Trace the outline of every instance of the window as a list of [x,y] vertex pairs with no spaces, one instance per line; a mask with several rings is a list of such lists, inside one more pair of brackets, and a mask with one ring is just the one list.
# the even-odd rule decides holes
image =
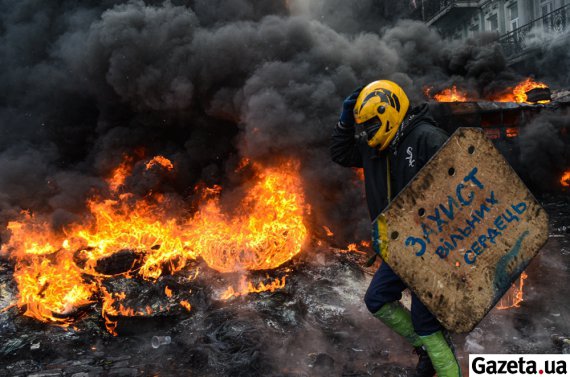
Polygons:
[[469,35],[472,36],[476,35],[479,31],[479,25],[477,24],[472,24],[469,28]]
[[551,1],[545,2],[543,1],[541,5],[541,9],[543,20],[543,27],[545,31],[549,31],[552,27],[552,17],[544,17],[548,15],[548,14],[552,12],[552,3]]
[[509,7],[509,9],[510,17],[511,21],[517,19],[518,19],[518,4],[516,3]]
[[510,21],[511,31],[517,29],[519,25],[518,10],[518,4],[516,3],[511,6],[508,9],[510,16]]
[[488,18],[489,29],[492,31],[498,31],[498,18],[496,13]]

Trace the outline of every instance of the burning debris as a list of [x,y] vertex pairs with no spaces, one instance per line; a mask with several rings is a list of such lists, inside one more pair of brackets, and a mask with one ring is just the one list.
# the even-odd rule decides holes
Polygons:
[[286,279],[287,275],[284,275],[281,279],[277,278],[273,281],[271,281],[267,284],[261,282],[256,286],[251,282],[247,282],[245,275],[241,278],[238,289],[236,291],[231,285],[220,297],[225,300],[230,298],[242,296],[246,295],[250,293],[257,293],[269,291],[269,292],[273,292],[277,290],[285,288]]
[[566,91],[551,91],[546,84],[527,78],[516,85],[507,89],[501,89],[483,99],[468,93],[454,86],[432,95],[431,88],[426,89],[425,94],[436,101],[429,106],[441,127],[452,133],[459,125],[470,127],[482,127],[488,138],[492,139],[525,182],[537,192],[558,192],[565,189],[563,177],[570,164],[570,155],[567,151],[570,144],[570,124],[567,119],[570,108],[570,101]]
[[568,170],[564,172],[560,180],[560,184],[564,187],[570,187],[570,170]]
[[466,91],[459,89],[454,84],[451,88],[447,88],[432,95],[433,87],[428,87],[423,90],[427,97],[432,98],[439,102],[476,102],[480,101],[501,102],[526,103],[548,103],[551,101],[549,87],[544,83],[536,81],[530,77],[512,87],[504,89],[498,93],[494,93],[483,99],[476,96],[470,96]]
[[[68,373],[87,372],[97,374],[141,375],[186,373],[221,375],[338,375],[344,373],[363,375],[410,375],[413,358],[406,345],[362,310],[361,297],[373,271],[361,269],[366,256],[313,245],[311,254],[302,254],[272,272],[276,276],[287,276],[285,288],[223,301],[212,293],[224,291],[232,279],[208,268],[204,261],[195,260],[186,270],[173,275],[164,275],[155,281],[117,276],[106,280],[104,288],[118,300],[113,304],[117,311],[122,306],[141,314],[137,316],[107,315],[117,326],[118,337],[114,337],[98,325],[102,320],[96,310],[86,310],[81,320],[67,329],[56,326],[39,324],[36,320],[21,315],[13,308],[1,314],[3,323],[1,351],[8,376],[38,373]],[[570,217],[567,206],[561,201],[550,201],[545,206],[553,220],[551,237],[546,247],[529,267],[524,299],[518,308],[492,311],[469,336],[454,336],[461,361],[466,362],[468,352],[559,352],[559,346],[551,340],[551,333],[568,334],[570,329],[564,315],[568,305],[560,282],[566,275],[564,258],[569,246],[565,225]],[[18,288],[6,286],[12,281],[5,269],[0,278],[0,288],[15,295]],[[171,336],[171,342],[154,349],[152,342],[154,336]],[[249,275],[250,281],[271,283],[262,270]],[[391,339],[389,348],[378,342],[378,338]],[[185,299],[192,303],[188,312],[181,302]],[[30,346],[40,343],[39,349],[32,351]],[[117,292],[125,292],[124,298],[116,296]],[[190,271],[200,269],[196,277]],[[241,285],[232,285],[237,292]],[[242,277],[235,276],[237,284]],[[153,312],[147,313],[147,305]]]
[[[105,286],[108,279],[118,276],[137,277],[154,282],[165,273],[171,275],[188,267],[188,262],[201,258],[209,268],[225,273],[255,270],[271,270],[290,260],[300,252],[307,236],[304,217],[309,208],[305,203],[299,178],[296,174],[298,162],[286,162],[278,167],[264,169],[257,165],[251,167],[253,176],[251,188],[231,214],[225,213],[220,204],[221,187],[205,188],[197,195],[201,198],[198,210],[188,218],[172,218],[163,210],[171,205],[165,195],[151,193],[142,200],[132,201],[132,194],[125,191],[123,185],[128,176],[123,174],[133,170],[122,164],[114,170],[108,183],[111,196],[107,198],[95,197],[88,201],[89,215],[82,224],[73,224],[59,232],[52,231],[46,221],[24,212],[21,220],[7,223],[12,236],[1,251],[15,262],[14,276],[20,293],[17,305],[26,315],[42,321],[68,326],[75,322],[75,314],[96,301],[102,301],[101,315],[105,318],[109,332],[116,334],[110,316],[144,316],[154,312],[149,306],[136,310],[122,306],[127,294],[123,291],[111,293]],[[221,298],[227,299],[253,292],[273,291],[285,287],[285,276],[267,284],[261,282],[255,286],[243,275],[237,292],[231,285]],[[144,164],[146,171],[159,167],[167,172],[174,171],[172,161],[157,155]],[[165,295],[171,297],[171,290],[165,286]],[[192,306],[187,302],[183,306],[188,309]],[[200,271],[195,269],[194,278]]]
[[513,284],[512,288],[505,294],[497,304],[496,308],[500,310],[504,310],[512,308],[518,308],[524,300],[524,282],[528,277],[527,273],[523,272],[519,279],[518,284]]
[[[468,94],[457,89],[457,88],[454,84],[451,88],[447,88],[433,95],[434,99],[439,102],[468,102]],[[432,97],[431,92],[432,88],[425,88],[425,95],[428,97]]]

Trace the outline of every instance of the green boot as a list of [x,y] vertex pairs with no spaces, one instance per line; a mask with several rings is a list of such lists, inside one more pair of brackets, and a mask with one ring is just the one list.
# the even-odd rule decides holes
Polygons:
[[420,336],[421,340],[428,354],[437,373],[438,377],[461,377],[460,368],[453,352],[443,334],[441,330],[427,336]]
[[414,331],[409,311],[404,308],[399,302],[392,302],[384,305],[382,307],[378,312],[374,313],[374,316],[379,319],[398,334],[402,336],[411,344],[415,347],[419,347],[422,346],[422,340]]

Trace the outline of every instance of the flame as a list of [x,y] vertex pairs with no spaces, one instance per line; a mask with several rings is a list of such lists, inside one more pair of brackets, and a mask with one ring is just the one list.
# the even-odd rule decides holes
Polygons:
[[125,292],[109,293],[105,287],[101,286],[100,290],[103,296],[102,299],[102,310],[101,314],[105,321],[105,325],[108,332],[115,336],[117,335],[116,328],[118,322],[110,317],[125,316],[133,317],[138,316],[144,316],[152,314],[154,312],[150,306],[143,308],[134,309],[126,306],[121,302],[126,298]]
[[12,308],[17,306],[16,303],[12,303],[7,306],[1,309],[0,308],[0,313],[3,313],[11,309]]
[[170,272],[175,272],[181,270],[189,259],[193,259],[197,256],[186,246],[183,239],[184,227],[180,226],[175,219],[163,219],[165,215],[159,205],[165,202],[165,197],[157,196],[150,201],[138,201],[132,206],[128,204],[131,194],[121,194],[118,200],[88,201],[88,207],[94,219],[93,223],[89,228],[82,225],[72,228],[71,233],[91,250],[84,253],[87,260],[86,270],[91,274],[95,274],[95,267],[99,259],[109,256],[120,250],[132,250],[141,256],[143,262],[138,274],[147,279],[156,279],[162,275],[164,268],[168,267]]
[[[541,82],[535,82],[533,78],[528,78],[520,83],[510,90],[510,92],[491,98],[492,101],[499,102],[509,102],[526,103],[528,99],[526,93],[531,90],[537,88],[547,88],[548,86]],[[539,101],[539,103],[544,103],[550,101]]]
[[[340,252],[347,253],[353,252],[356,253],[362,254],[366,254],[366,252],[362,251],[359,249],[357,244],[355,243],[351,243],[349,244],[348,244],[346,249],[341,249]],[[366,248],[370,246],[370,242],[366,241],[360,241],[360,246]]]
[[186,300],[182,300],[178,303],[183,307],[188,311],[191,311],[191,304]]
[[298,169],[298,163],[289,162],[279,168],[269,168],[259,174],[259,182],[246,194],[241,206],[234,211],[232,216],[223,213],[218,198],[208,199],[193,219],[187,236],[192,240],[192,248],[196,254],[201,256],[210,267],[221,272],[232,272],[246,269],[250,270],[273,269],[289,260],[301,251],[301,248],[307,237],[307,230],[303,222],[303,214],[306,209],[300,177],[295,173]]
[[[439,102],[464,102],[468,101],[467,93],[461,90],[457,89],[457,85],[453,85],[451,88],[447,88],[433,95],[434,99]],[[428,97],[430,94],[431,88],[429,88],[424,91]]]
[[16,269],[19,273],[14,274],[15,280],[19,288],[18,307],[25,308],[24,315],[35,318],[43,322],[51,322],[66,326],[73,322],[65,315],[71,315],[78,308],[93,303],[92,297],[96,289],[95,285],[84,282],[80,271],[71,259],[67,258],[64,252],[49,258],[38,256],[33,256],[26,260],[17,264]]
[[570,169],[569,169],[565,171],[561,177],[560,182],[562,186],[566,187],[570,187]]
[[165,290],[164,291],[167,297],[172,297],[172,290],[167,286],[165,286]]
[[27,212],[22,213],[26,223],[10,222],[7,227],[12,233],[10,243],[1,250],[12,249],[11,254],[16,257],[14,277],[19,289],[17,306],[25,310],[23,314],[45,322],[51,322],[66,326],[70,324],[70,320],[62,316],[73,313],[75,309],[94,302],[92,298],[97,289],[94,284],[84,282],[81,271],[74,262],[66,239],[50,237],[49,233],[43,233],[44,229],[49,228],[49,224],[38,220],[35,216]]
[[513,284],[509,291],[504,295],[496,306],[497,309],[502,310],[513,308],[517,308],[520,307],[520,303],[524,301],[523,296],[524,281],[528,276],[524,271],[520,276],[518,286],[515,284]]
[[[515,86],[501,93],[494,94],[483,100],[486,100],[496,102],[505,102],[528,103],[527,92],[533,89],[540,88],[547,88],[548,86],[544,83],[538,82],[531,78],[527,78]],[[424,93],[428,98],[432,98],[439,102],[460,102],[477,101],[481,99],[469,96],[466,91],[459,89],[454,84],[451,88],[447,88],[433,95],[431,93],[432,87],[428,87],[424,89]],[[538,103],[547,103],[550,101],[538,101]]]
[[154,166],[160,166],[169,171],[173,170],[174,166],[171,161],[163,156],[159,155],[154,157],[146,164],[146,169],[148,170],[152,168]]
[[[287,161],[280,166],[267,168],[251,162],[255,175],[248,191],[239,205],[230,212],[223,210],[221,205],[222,187],[216,186],[207,188],[197,185],[195,195],[203,199],[194,215],[186,219],[168,215],[169,197],[154,192],[138,200],[133,194],[117,191],[124,183],[136,159],[129,156],[114,170],[107,181],[111,194],[109,198],[93,197],[87,201],[88,214],[79,222],[69,226],[62,232],[53,231],[48,221],[24,211],[20,219],[9,222],[10,241],[2,245],[1,252],[16,260],[14,275],[19,291],[17,306],[27,315],[42,321],[68,326],[74,321],[69,317],[77,310],[98,300],[102,302],[102,316],[110,333],[116,334],[116,321],[111,317],[143,315],[153,312],[151,308],[133,310],[123,305],[124,293],[110,293],[101,285],[107,277],[97,270],[98,261],[125,249],[135,254],[135,261],[129,270],[122,273],[128,277],[138,276],[148,280],[155,280],[165,273],[172,274],[183,269],[189,261],[201,256],[210,267],[221,272],[230,272],[276,268],[298,254],[307,238],[304,216],[311,209],[305,203],[298,161]],[[146,163],[147,170],[159,165],[170,171],[175,167],[163,156],[156,156]],[[280,281],[248,288],[248,292],[280,289],[286,284],[284,278]],[[165,293],[169,298],[173,291],[166,286]],[[179,303],[190,311],[190,304]],[[237,295],[245,294],[243,290],[237,290]]]
[[518,136],[519,134],[519,129],[515,127],[509,127],[511,128],[506,128],[505,133],[506,131],[506,136],[509,138],[513,138]]
[[126,179],[132,171],[132,167],[133,159],[131,156],[125,155],[122,162],[112,172],[107,182],[111,191],[116,191],[119,187],[123,185]]
[[325,231],[327,236],[330,237],[334,236],[334,234],[330,228],[326,226],[323,226],[323,228]]
[[236,173],[241,171],[248,166],[251,162],[252,161],[248,158],[242,158],[239,163],[235,170]]
[[364,169],[362,168],[353,168],[353,170],[358,180],[358,181],[363,182],[365,178],[364,175]]
[[227,300],[231,298],[246,295],[250,293],[258,293],[268,291],[273,292],[279,289],[283,289],[286,284],[286,280],[287,274],[281,278],[282,279],[277,278],[266,284],[260,281],[256,287],[251,281],[247,281],[246,277],[242,275],[237,292],[233,287],[234,286],[229,286],[226,290],[221,296],[222,300]]

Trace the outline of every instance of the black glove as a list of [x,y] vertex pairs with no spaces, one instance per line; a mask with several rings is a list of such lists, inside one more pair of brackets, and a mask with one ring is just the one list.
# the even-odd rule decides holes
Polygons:
[[345,128],[350,128],[354,127],[354,123],[355,123],[353,111],[356,103],[357,98],[364,86],[362,86],[357,89],[349,96],[344,100],[342,110],[339,121],[341,126]]

